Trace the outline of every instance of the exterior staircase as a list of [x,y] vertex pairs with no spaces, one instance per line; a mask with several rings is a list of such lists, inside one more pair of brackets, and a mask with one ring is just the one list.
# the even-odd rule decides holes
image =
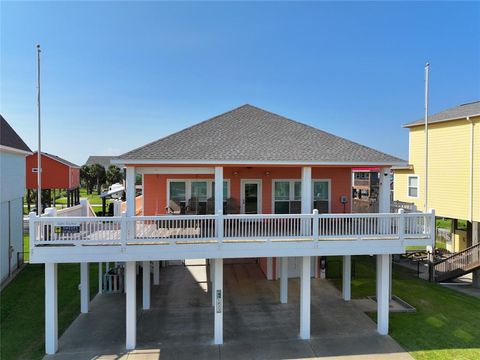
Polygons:
[[434,263],[434,267],[435,281],[440,282],[450,280],[471,272],[477,269],[480,269],[480,243],[465,249],[446,258]]

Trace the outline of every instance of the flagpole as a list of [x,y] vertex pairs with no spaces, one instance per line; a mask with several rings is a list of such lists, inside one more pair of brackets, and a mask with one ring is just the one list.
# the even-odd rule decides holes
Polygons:
[[425,112],[424,116],[425,136],[425,178],[424,180],[425,184],[424,189],[425,187],[424,204],[424,211],[428,213],[428,112],[429,90],[429,68],[430,64],[427,62],[425,66]]
[[39,217],[42,212],[42,195],[41,191],[42,187],[42,180],[41,175],[42,171],[41,164],[41,115],[40,92],[40,56],[41,50],[39,44],[36,45],[37,49],[37,98],[38,120],[38,142],[37,165],[37,213]]

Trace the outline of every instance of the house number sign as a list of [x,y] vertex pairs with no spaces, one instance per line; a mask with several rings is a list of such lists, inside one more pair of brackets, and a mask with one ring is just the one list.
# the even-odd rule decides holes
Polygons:
[[80,231],[80,224],[76,225],[77,224],[73,225],[63,225],[55,226],[54,229],[54,233],[57,234],[70,234],[79,233]]
[[222,290],[217,290],[216,293],[216,313],[221,313],[222,311]]

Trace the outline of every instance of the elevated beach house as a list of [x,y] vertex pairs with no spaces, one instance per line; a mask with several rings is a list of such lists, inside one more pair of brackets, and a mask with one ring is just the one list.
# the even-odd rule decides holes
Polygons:
[[[230,258],[257,258],[267,277],[271,279],[279,278],[280,303],[287,302],[287,280],[289,276],[300,276],[300,338],[310,338],[310,278],[319,274],[318,256],[344,256],[343,299],[350,300],[350,255],[377,255],[378,333],[388,334],[389,293],[391,254],[403,253],[408,245],[432,245],[433,213],[390,213],[390,167],[406,165],[400,159],[253,106],[245,105],[119,156],[111,162],[126,169],[126,212],[117,217],[85,218],[31,217],[31,262],[46,263],[46,353],[57,351],[57,262],[81,262],[82,293],[88,292],[88,262],[125,262],[126,322],[126,349],[135,349],[137,312],[136,298],[136,263],[141,262],[144,269],[158,269],[159,260],[209,259],[214,330],[212,337],[215,344],[223,343],[223,260]],[[352,214],[352,168],[375,167],[380,169],[379,198],[379,214]],[[142,175],[143,193],[142,215],[136,216],[135,181],[138,174]],[[142,283],[143,308],[149,308],[150,284],[149,271],[144,272]],[[88,312],[88,296],[82,296],[83,308]]]

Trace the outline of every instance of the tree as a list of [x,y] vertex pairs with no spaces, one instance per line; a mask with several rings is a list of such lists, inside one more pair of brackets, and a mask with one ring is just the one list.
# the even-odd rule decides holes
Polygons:
[[97,194],[100,195],[102,186],[105,183],[106,179],[106,173],[105,169],[102,165],[98,164],[95,164],[91,166],[92,174],[96,180],[97,188]]
[[121,169],[114,165],[110,165],[107,170],[106,173],[106,182],[109,186],[113,184],[118,183],[122,181],[123,177]]
[[82,165],[80,169],[80,177],[82,184],[87,190],[87,194],[91,194],[93,191],[93,187],[95,186],[96,180],[96,175],[95,170],[93,165]]

